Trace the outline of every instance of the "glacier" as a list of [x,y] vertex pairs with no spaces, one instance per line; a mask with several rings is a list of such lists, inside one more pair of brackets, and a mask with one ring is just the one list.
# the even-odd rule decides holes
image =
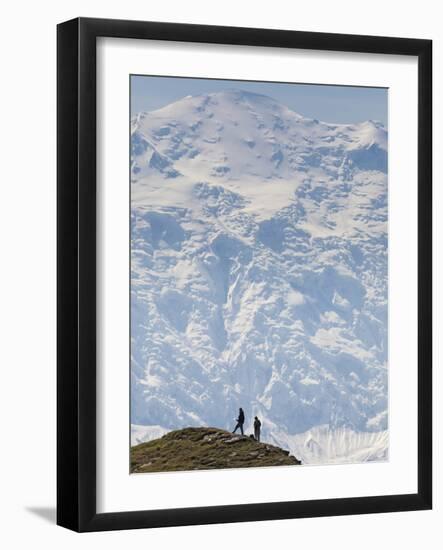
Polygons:
[[305,463],[364,461],[386,459],[388,444],[388,241],[387,130],[376,120],[355,124],[331,124],[304,117],[269,97],[236,89],[187,97],[155,111],[139,113],[131,119],[131,416],[133,443],[155,438],[172,429],[193,426],[215,426],[232,430],[239,406],[245,410],[247,433],[252,432],[252,419],[256,414],[262,419],[262,438],[300,454]]

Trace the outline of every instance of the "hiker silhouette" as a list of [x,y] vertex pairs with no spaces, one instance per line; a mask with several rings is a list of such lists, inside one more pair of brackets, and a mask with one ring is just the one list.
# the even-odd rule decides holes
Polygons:
[[259,443],[260,439],[261,421],[259,420],[257,416],[255,416],[254,423],[254,436],[255,438]]
[[243,426],[245,421],[245,417],[244,412],[242,408],[239,408],[239,414],[237,419],[237,423],[232,433],[235,433],[238,428],[240,428],[241,434],[244,435]]

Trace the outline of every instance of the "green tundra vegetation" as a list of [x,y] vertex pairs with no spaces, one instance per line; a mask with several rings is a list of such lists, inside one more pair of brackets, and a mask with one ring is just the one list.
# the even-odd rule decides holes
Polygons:
[[298,465],[302,463],[287,451],[264,442],[258,442],[250,436],[241,436],[221,429],[201,427],[203,428],[187,428],[170,432],[161,438],[137,445],[131,448],[131,473],[201,470],[228,468],[261,467]]

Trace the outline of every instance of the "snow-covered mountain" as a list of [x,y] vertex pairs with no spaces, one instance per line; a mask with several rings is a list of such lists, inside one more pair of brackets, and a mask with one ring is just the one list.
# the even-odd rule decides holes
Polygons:
[[[263,420],[263,437],[285,446],[298,435],[325,424],[331,434],[345,428],[350,435],[387,430],[387,132],[380,123],[370,121],[359,124],[328,124],[300,116],[271,98],[247,92],[233,90],[182,99],[159,110],[134,116],[131,125],[132,212],[131,289],[132,375],[131,420],[148,434],[184,427],[208,425],[232,429],[239,405],[245,409],[248,433],[255,413]],[[376,445],[388,438],[380,435]]]
[[276,431],[270,434],[269,441],[277,443],[287,449],[304,464],[322,465],[327,464],[345,464],[367,462],[380,462],[388,459],[388,431],[358,432],[346,427],[332,429],[327,425],[315,427],[301,434],[290,435]]

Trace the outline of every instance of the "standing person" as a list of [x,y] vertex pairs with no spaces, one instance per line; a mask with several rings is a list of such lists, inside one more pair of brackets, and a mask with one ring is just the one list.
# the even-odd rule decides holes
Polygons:
[[245,417],[244,412],[242,408],[239,408],[239,415],[237,419],[237,423],[233,432],[234,434],[238,428],[240,428],[241,434],[244,435],[243,426],[245,421]]
[[259,420],[257,416],[255,416],[254,423],[254,436],[255,438],[259,443],[260,439],[261,421]]

